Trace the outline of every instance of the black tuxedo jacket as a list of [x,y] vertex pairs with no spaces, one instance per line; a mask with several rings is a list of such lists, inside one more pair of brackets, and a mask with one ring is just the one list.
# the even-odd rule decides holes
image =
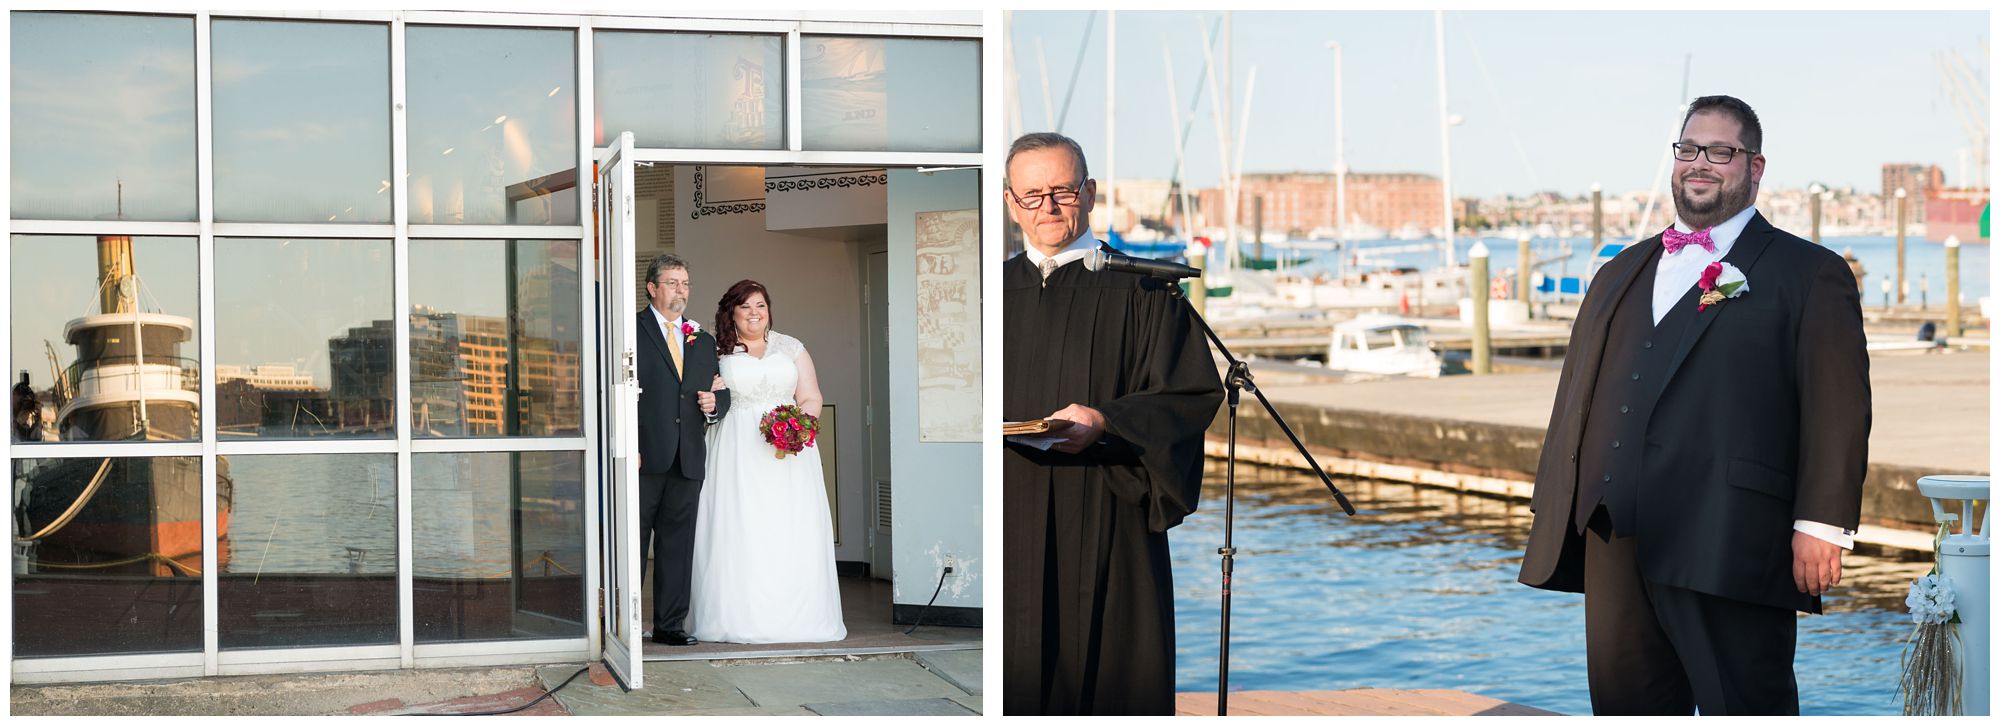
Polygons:
[[[1641,575],[1651,582],[1764,605],[1818,613],[1819,599],[1797,592],[1791,572],[1793,520],[1803,519],[1851,529],[1857,528],[1872,414],[1867,361],[1856,280],[1839,254],[1777,229],[1756,213],[1724,260],[1745,272],[1748,290],[1699,313],[1676,349],[1646,427],[1638,480],[1637,557]],[[1577,315],[1536,474],[1533,527],[1519,581],[1547,589],[1583,592],[1582,540],[1572,523],[1577,489],[1577,456],[1613,310],[1638,274],[1653,274],[1646,261],[1663,245],[1658,235],[1623,251],[1599,270]]]
[[[684,376],[676,376],[668,342],[650,305],[638,312],[637,327],[641,342],[636,346],[640,392],[638,407],[640,470],[641,474],[667,474],[678,453],[678,473],[687,479],[702,480],[705,472],[705,417],[700,408],[696,393],[708,390],[719,371],[716,339],[705,330],[697,331],[692,341],[682,343]],[[714,417],[718,420],[726,413],[729,403],[728,390],[718,391]]]

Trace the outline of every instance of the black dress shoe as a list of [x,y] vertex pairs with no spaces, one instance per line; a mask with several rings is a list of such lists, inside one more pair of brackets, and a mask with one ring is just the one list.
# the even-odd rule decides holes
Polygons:
[[652,637],[652,642],[673,646],[691,646],[700,644],[698,640],[685,632],[678,630],[656,632]]

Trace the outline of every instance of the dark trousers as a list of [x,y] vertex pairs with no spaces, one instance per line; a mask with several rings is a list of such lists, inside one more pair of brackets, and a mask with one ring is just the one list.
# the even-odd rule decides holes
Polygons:
[[1589,685],[1594,715],[1689,715],[1697,710],[1704,715],[1799,715],[1799,705],[1793,664],[1796,642],[1796,614],[1789,610],[1738,601],[1644,581],[1638,570],[1636,537],[1614,537],[1603,507],[1596,509],[1585,537],[1585,606]]
[[681,477],[678,459],[667,474],[641,474],[640,501],[641,544],[650,542],[653,562],[652,575],[653,606],[652,623],[655,634],[685,630],[689,607],[696,517],[702,481]]

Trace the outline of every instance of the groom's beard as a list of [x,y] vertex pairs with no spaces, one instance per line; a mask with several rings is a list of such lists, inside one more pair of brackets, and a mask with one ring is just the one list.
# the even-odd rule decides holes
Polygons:
[[1749,179],[1734,180],[1720,174],[1703,175],[1720,180],[1717,191],[1712,198],[1704,202],[1698,202],[1690,198],[1687,192],[1685,179],[1696,172],[1690,172],[1674,178],[1672,188],[1677,216],[1692,229],[1698,230],[1710,228],[1730,218],[1749,206],[1753,199],[1755,188]]

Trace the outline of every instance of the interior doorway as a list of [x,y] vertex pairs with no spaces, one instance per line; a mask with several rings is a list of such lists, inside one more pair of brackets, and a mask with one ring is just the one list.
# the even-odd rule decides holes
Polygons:
[[[892,589],[872,578],[889,576],[891,524],[886,511],[878,511],[878,481],[886,481],[889,450],[887,308],[887,172],[883,169],[641,163],[633,171],[633,310],[647,304],[643,283],[644,268],[655,255],[669,253],[687,260],[692,284],[687,317],[713,330],[718,297],[737,280],[755,279],[771,290],[772,329],[800,339],[811,353],[826,402],[819,438],[849,639],[838,644],[815,644],[815,649],[898,645],[900,630],[892,626]],[[645,660],[720,657],[732,652],[786,650],[783,646],[700,645],[689,649],[644,643]],[[649,623],[651,593],[646,591],[641,617]]]

